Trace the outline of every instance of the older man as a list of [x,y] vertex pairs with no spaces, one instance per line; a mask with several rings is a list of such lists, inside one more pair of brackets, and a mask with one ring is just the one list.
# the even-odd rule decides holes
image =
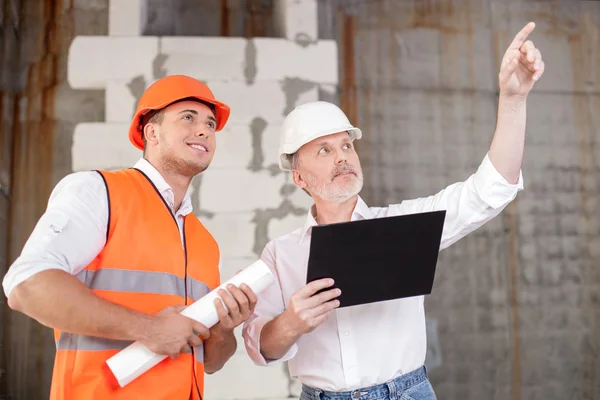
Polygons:
[[362,137],[362,131],[351,125],[341,110],[331,103],[316,102],[299,106],[286,117],[281,134],[280,167],[284,170],[291,170],[294,182],[312,196],[314,203],[302,228],[271,241],[264,250],[262,258],[278,276],[278,282],[260,295],[255,311],[244,325],[243,334],[247,351],[257,365],[269,365],[289,360],[290,373],[298,378],[303,385],[301,400],[334,399],[436,399],[425,369],[426,338],[423,296],[338,309],[340,290],[331,288],[333,281],[326,278],[305,284],[312,226],[446,209],[446,218],[442,236],[441,249],[446,248],[499,214],[523,186],[521,172],[526,120],[526,97],[544,71],[541,54],[527,38],[535,26],[530,22],[515,38],[504,55],[499,75],[500,96],[497,126],[490,149],[477,171],[465,181],[454,184],[430,197],[406,201],[386,207],[368,207],[359,196],[363,181],[359,158],[354,149],[353,141]]

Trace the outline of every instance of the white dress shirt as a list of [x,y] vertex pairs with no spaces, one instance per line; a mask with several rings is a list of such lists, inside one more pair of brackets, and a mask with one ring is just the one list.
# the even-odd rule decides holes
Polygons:
[[[85,171],[70,174],[63,178],[52,191],[46,210],[38,222],[23,249],[21,254],[10,267],[3,280],[3,288],[7,297],[15,287],[38,272],[50,269],[60,269],[75,275],[85,268],[100,252],[105,245],[109,212],[106,186],[100,174],[94,171]],[[172,189],[156,169],[146,159],[141,159],[133,166],[146,174],[158,190],[175,215],[183,242],[183,224],[184,216],[192,212],[192,201],[187,193],[178,210],[174,211],[174,194]]]
[[[285,310],[292,295],[305,285],[312,227],[317,225],[311,209],[303,227],[268,243],[261,257],[278,278],[275,283],[261,293],[254,313],[244,325],[243,334],[248,354],[257,365],[270,365],[289,360],[290,374],[306,385],[326,391],[349,391],[382,383],[423,366],[426,354],[426,329],[423,296],[337,309],[314,331],[301,337],[281,359],[266,362],[260,351],[260,334],[264,325]],[[440,250],[446,248],[496,216],[523,188],[522,172],[517,185],[509,184],[499,173],[486,155],[477,172],[465,181],[451,185],[433,196],[405,201],[385,207],[368,207],[360,197],[352,215],[351,220],[370,219],[441,210],[447,211],[442,237]]]

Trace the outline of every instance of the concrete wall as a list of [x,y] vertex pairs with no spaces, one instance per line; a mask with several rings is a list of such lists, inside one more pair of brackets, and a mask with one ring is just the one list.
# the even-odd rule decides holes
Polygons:
[[[433,294],[426,299],[426,311],[431,324],[429,340],[439,343],[433,354],[439,357],[430,367],[433,384],[441,399],[600,399],[598,292],[600,288],[600,220],[598,216],[600,177],[600,2],[403,1],[342,1],[323,4],[320,19],[334,14],[339,5],[353,18],[354,65],[356,78],[357,120],[366,135],[359,145],[366,183],[363,194],[371,204],[380,205],[431,194],[473,173],[489,147],[495,127],[497,102],[497,75],[501,57],[514,35],[531,19],[538,25],[531,37],[546,59],[546,73],[529,97],[527,139],[524,164],[525,189],[503,214],[475,233],[441,253]],[[324,33],[332,32],[326,20],[320,23]]]
[[[374,206],[430,194],[472,173],[486,152],[494,130],[497,103],[496,79],[500,57],[513,36],[529,19],[539,23],[533,38],[546,59],[546,74],[530,96],[527,145],[524,164],[525,190],[501,216],[441,254],[434,292],[426,301],[429,349],[427,362],[438,396],[443,399],[600,399],[600,321],[598,313],[600,286],[599,152],[600,124],[600,2],[504,2],[492,0],[411,1],[305,0],[200,2],[147,0],[77,1],[59,7],[53,17],[73,28],[60,36],[69,54],[57,52],[59,64],[52,124],[54,128],[51,169],[29,159],[28,175],[22,175],[22,183],[46,170],[45,190],[21,193],[28,201],[11,224],[18,230],[12,245],[15,255],[43,208],[48,187],[71,170],[128,167],[142,155],[126,141],[127,126],[137,99],[149,84],[165,74],[186,73],[206,81],[234,109],[228,128],[219,134],[217,155],[211,168],[194,182],[195,211],[219,241],[224,257],[224,279],[254,260],[268,239],[301,225],[310,200],[276,169],[277,125],[294,105],[319,98],[338,99],[365,134],[358,147],[366,177],[363,197]],[[50,331],[14,313],[6,313],[3,326],[10,326],[3,357],[19,367],[11,371],[12,399],[45,397],[53,352]],[[285,367],[255,368],[244,353],[240,340],[239,351],[220,373],[207,377],[206,392],[209,399],[275,400],[299,396],[299,384],[289,377]],[[28,384],[27,375],[40,372],[43,377],[36,385]],[[32,64],[43,52],[31,45]],[[228,18],[222,19],[222,4],[226,4]]]

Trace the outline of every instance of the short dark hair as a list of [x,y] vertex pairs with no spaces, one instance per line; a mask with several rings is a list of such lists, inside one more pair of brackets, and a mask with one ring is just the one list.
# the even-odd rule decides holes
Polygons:
[[141,117],[142,121],[144,120],[146,121],[141,123],[141,134],[144,146],[144,150],[147,142],[144,133],[144,127],[149,123],[155,123],[159,125],[161,124],[164,118],[164,108],[160,109],[151,111],[145,118],[143,116]]

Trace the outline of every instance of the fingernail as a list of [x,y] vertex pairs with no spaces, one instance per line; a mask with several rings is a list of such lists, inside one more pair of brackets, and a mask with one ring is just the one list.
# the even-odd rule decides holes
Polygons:
[[341,290],[339,289],[337,289],[336,292],[339,296],[341,294]]
[[334,284],[334,280],[332,279],[329,280],[329,281],[332,286]]

